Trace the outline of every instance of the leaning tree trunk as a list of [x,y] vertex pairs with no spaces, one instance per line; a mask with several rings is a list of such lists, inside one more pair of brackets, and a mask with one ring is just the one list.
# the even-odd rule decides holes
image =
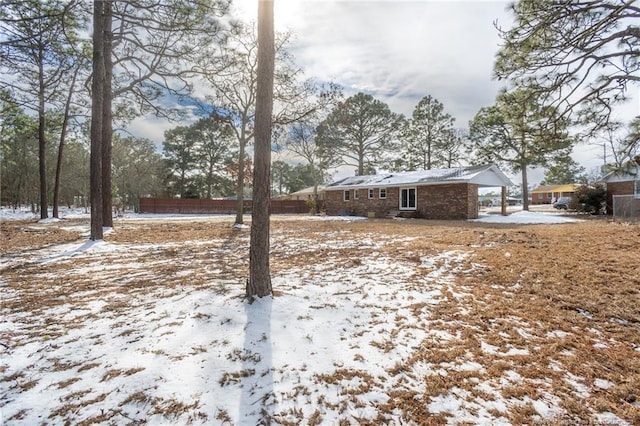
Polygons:
[[275,51],[274,44],[273,0],[260,0],[258,6],[258,52],[255,139],[253,185],[253,200],[251,234],[250,251],[250,276],[247,282],[246,295],[249,300],[253,300],[254,296],[263,297],[272,293],[269,264],[269,232],[270,182],[271,134],[273,103],[273,90]]
[[59,195],[63,156],[65,142],[70,114],[70,110],[71,102],[74,91],[75,84],[80,68],[77,66],[74,72],[65,104],[63,119],[59,143],[54,186],[53,203],[53,218],[59,218],[59,201],[60,197]]
[[94,0],[93,23],[93,69],[91,90],[92,103],[90,136],[91,140],[90,165],[90,188],[91,222],[90,240],[103,240],[102,189],[102,115],[104,88],[104,78],[105,70],[104,65],[103,0]]
[[104,7],[103,30],[104,36],[103,41],[104,59],[104,76],[102,118],[102,190],[103,194],[102,205],[103,226],[109,227],[113,227],[112,196],[112,173],[111,169],[112,159],[112,78],[113,71],[112,52],[112,8],[111,1],[104,1]]

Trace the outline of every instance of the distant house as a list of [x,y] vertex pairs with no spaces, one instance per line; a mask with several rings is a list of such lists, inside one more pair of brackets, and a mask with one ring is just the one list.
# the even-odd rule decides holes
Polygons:
[[[614,211],[614,206],[617,200],[619,205],[623,200],[632,210],[640,212],[640,164],[631,165],[624,171],[615,172],[605,176],[603,180],[606,184],[607,192],[607,214],[612,214]],[[634,217],[640,217],[639,214]]]
[[485,207],[491,207],[500,206],[502,201],[501,197],[493,194],[488,194],[490,195],[479,195],[479,199],[478,201],[480,206]]
[[576,190],[579,185],[573,184],[564,184],[562,185],[546,185],[540,186],[532,190],[530,194],[531,196],[531,204],[551,204],[561,198],[572,198]]
[[349,177],[325,186],[325,206],[327,215],[353,215],[375,217],[400,216],[433,219],[469,219],[478,218],[478,187],[504,187],[513,185],[509,178],[500,171],[496,165],[483,165],[446,169],[437,169],[409,172]]
[[[314,187],[308,187],[298,191],[288,194],[287,198],[294,200],[305,200],[313,198],[314,191]],[[317,190],[318,200],[324,200],[324,194],[325,186],[318,186]]]
[[[502,205],[502,200],[501,196],[491,195],[479,195],[479,205],[482,207],[496,207]],[[506,206],[514,206],[522,204],[522,199],[513,197],[506,197]]]

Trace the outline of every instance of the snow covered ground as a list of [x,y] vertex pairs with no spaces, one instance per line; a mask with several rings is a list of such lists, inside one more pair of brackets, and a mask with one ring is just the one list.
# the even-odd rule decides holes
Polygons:
[[[499,209],[486,209],[481,212],[479,218],[474,221],[492,223],[518,223],[525,224],[548,223],[565,223],[574,222],[580,220],[564,213],[553,211],[522,211],[520,206],[509,208],[507,217],[499,214]],[[39,214],[33,213],[25,208],[14,209],[5,207],[0,207],[0,220],[26,220],[39,218]],[[192,220],[195,218],[202,218],[204,215],[183,215],[137,214],[129,212],[125,213],[124,217],[130,219],[159,219],[182,220]],[[63,208],[60,211],[60,218],[65,219],[76,219],[89,218],[89,214],[84,208],[75,208],[71,209]],[[310,216],[308,220],[351,220],[366,219],[362,217],[343,217],[339,216],[331,217]],[[209,217],[215,217],[226,221],[230,216],[226,215],[206,216]],[[58,219],[51,218],[43,220],[45,222],[54,222]]]
[[[128,215],[119,221],[113,239],[94,243],[82,240],[4,256],[0,264],[3,307],[0,328],[0,423],[29,425],[73,423],[121,424],[145,422],[149,424],[212,424],[255,425],[267,418],[274,424],[416,424],[416,413],[408,423],[406,412],[421,409],[434,423],[513,424],[515,408],[526,412],[536,421],[552,421],[567,414],[567,408],[544,380],[524,378],[516,366],[533,355],[527,345],[514,343],[503,346],[478,334],[477,349],[470,351],[456,346],[464,331],[456,313],[446,319],[435,314],[441,308],[464,314],[466,307],[448,305],[474,298],[474,289],[456,282],[456,277],[471,275],[484,267],[471,261],[474,253],[463,249],[413,251],[419,237],[388,234],[360,234],[354,239],[349,229],[330,227],[317,237],[311,227],[307,236],[292,236],[284,225],[271,237],[274,256],[273,286],[277,295],[248,304],[243,300],[244,286],[236,271],[246,264],[247,229],[205,238],[189,237],[185,242],[161,241],[143,233],[140,242],[129,236],[142,220],[174,222],[188,218],[151,215]],[[521,212],[505,217],[489,215],[477,220],[515,223],[564,223],[572,219],[555,214]],[[595,390],[584,377],[567,377],[567,381],[584,397]],[[593,413],[593,421],[630,424],[609,411]],[[441,362],[421,360],[417,352],[442,352]],[[596,376],[595,389],[604,392],[615,383]],[[499,373],[488,373],[495,367],[482,361],[480,354],[504,365]],[[462,378],[465,386],[449,388],[443,382]],[[422,397],[440,385],[445,391],[424,401]],[[24,214],[2,211],[2,219],[24,218]],[[550,335],[565,338],[571,331],[549,330]],[[339,218],[304,217],[301,221],[327,221]],[[529,325],[520,322],[517,333],[527,335]],[[535,386],[533,393],[515,391],[519,387]],[[64,217],[87,217],[81,211]],[[515,388],[507,395],[503,388]]]
[[479,218],[474,220],[475,222],[494,223],[530,224],[543,224],[566,223],[576,222],[580,220],[574,217],[570,217],[565,214],[549,212],[529,211],[521,211],[514,211],[505,216],[498,214],[481,214]]

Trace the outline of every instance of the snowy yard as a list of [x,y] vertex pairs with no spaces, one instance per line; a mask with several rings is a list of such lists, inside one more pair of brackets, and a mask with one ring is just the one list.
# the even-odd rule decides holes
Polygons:
[[523,212],[512,215],[510,221],[492,215],[473,222],[366,220],[333,220],[305,216],[273,217],[271,266],[275,296],[249,305],[242,299],[248,270],[249,229],[231,230],[232,217],[148,217],[132,215],[119,220],[103,242],[87,243],[88,220],[82,216],[47,222],[5,220],[1,222],[0,424],[175,424],[248,425],[265,424],[308,425],[405,424],[640,423],[640,226],[599,220],[577,220],[559,215]]

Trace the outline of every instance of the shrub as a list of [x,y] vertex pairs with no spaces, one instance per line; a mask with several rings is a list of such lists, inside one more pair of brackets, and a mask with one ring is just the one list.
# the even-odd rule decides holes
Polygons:
[[312,197],[305,199],[305,202],[308,208],[309,208],[309,212],[313,214],[317,212],[317,205],[316,200]]
[[606,199],[606,191],[604,185],[600,183],[598,183],[591,185],[583,185],[577,188],[575,194],[574,198],[578,204],[577,206],[577,210],[585,213],[600,214]]

